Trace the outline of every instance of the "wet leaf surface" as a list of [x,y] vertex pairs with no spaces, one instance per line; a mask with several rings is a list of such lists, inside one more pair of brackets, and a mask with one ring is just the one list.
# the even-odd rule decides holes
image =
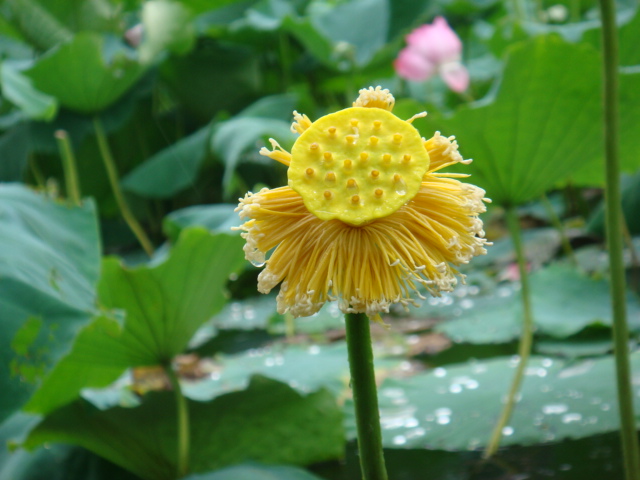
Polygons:
[[[422,448],[452,450],[479,449],[486,445],[501,408],[501,400],[506,393],[517,364],[517,357],[507,358],[499,358],[437,368],[429,372],[402,379],[391,378],[384,381],[379,391],[384,443],[387,448]],[[512,418],[504,430],[502,445],[528,445],[555,442],[570,438],[580,438],[614,431],[619,428],[619,418],[617,409],[613,357],[607,356],[574,362],[535,356],[528,365],[520,396]],[[632,354],[632,369],[640,368],[640,353]],[[349,416],[353,405],[348,405],[344,413]],[[351,439],[355,434],[354,429],[347,429]],[[640,397],[636,396],[636,408],[640,407]]]

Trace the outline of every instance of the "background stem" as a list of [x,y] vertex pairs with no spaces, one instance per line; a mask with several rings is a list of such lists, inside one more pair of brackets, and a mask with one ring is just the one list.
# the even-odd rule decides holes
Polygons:
[[64,130],[58,130],[54,134],[57,142],[62,162],[65,179],[65,187],[67,195],[74,205],[81,205],[81,196],[75,158],[67,132]]
[[604,135],[606,186],[605,191],[606,213],[606,230],[610,267],[613,322],[613,335],[621,429],[621,434],[626,480],[640,480],[640,456],[638,450],[638,442],[635,424],[628,341],[628,329],[626,321],[625,274],[623,254],[621,198],[620,183],[618,126],[619,119],[618,106],[618,50],[615,17],[615,6],[613,0],[600,0],[602,25],[604,120]]
[[177,477],[181,478],[187,475],[189,468],[190,444],[190,431],[189,414],[187,401],[182,393],[178,377],[170,364],[165,366],[165,371],[174,391],[176,399],[178,426],[178,443],[177,466]]
[[362,476],[363,480],[388,480],[383,453],[378,404],[370,330],[370,322],[366,314],[358,314],[347,314],[345,319],[346,325],[347,343],[351,377],[351,381],[356,417],[358,437],[358,444]]
[[117,169],[111,153],[103,127],[98,117],[94,117],[94,128],[100,152],[107,171],[109,182],[119,208],[124,219],[134,234],[145,251],[149,256],[153,255],[154,249],[152,244],[145,232],[132,213],[120,188],[119,179]]
[[510,420],[522,382],[531,351],[533,336],[533,318],[530,297],[530,292],[526,258],[524,252],[518,216],[514,207],[508,207],[506,213],[508,226],[514,246],[518,263],[521,286],[521,297],[523,308],[523,322],[518,353],[520,359],[516,369],[506,401],[498,421],[494,428],[489,442],[483,455],[484,458],[490,458],[498,449],[504,428]]
[[543,192],[541,199],[544,207],[550,219],[552,224],[560,234],[562,247],[565,254],[574,266],[579,266],[575,256],[562,221],[556,213],[554,208],[547,196]]

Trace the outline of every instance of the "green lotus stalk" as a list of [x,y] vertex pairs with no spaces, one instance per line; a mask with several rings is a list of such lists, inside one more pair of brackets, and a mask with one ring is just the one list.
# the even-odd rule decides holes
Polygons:
[[151,257],[154,252],[153,246],[146,233],[131,211],[122,191],[120,187],[117,169],[111,153],[105,133],[101,123],[98,117],[94,117],[94,128],[99,148],[108,176],[109,181],[118,206],[125,221],[134,234],[145,251]]
[[65,130],[58,130],[54,133],[57,142],[62,162],[65,179],[65,184],[67,195],[74,205],[81,205],[81,195],[75,158],[68,134]]
[[504,406],[498,421],[495,426],[488,444],[483,455],[484,458],[489,458],[497,452],[502,437],[503,431],[511,417],[524,376],[531,351],[533,339],[533,317],[528,273],[518,216],[515,207],[509,207],[506,212],[508,225],[514,246],[518,263],[521,286],[521,297],[523,308],[523,322],[518,353],[520,359]]
[[370,330],[368,315],[361,313],[356,314],[347,314],[345,319],[352,390],[356,416],[360,462],[363,480],[387,480],[387,476],[381,438],[380,421]]
[[182,392],[179,380],[171,365],[165,365],[165,371],[175,394],[177,411],[178,427],[178,437],[177,441],[178,445],[177,460],[177,478],[181,478],[187,475],[189,468],[190,446],[190,426],[189,413],[187,401]]
[[613,321],[613,334],[617,384],[625,474],[627,480],[640,480],[640,457],[636,430],[628,346],[628,328],[626,320],[625,281],[625,272],[623,258],[622,219],[620,182],[618,126],[619,122],[618,101],[618,51],[615,15],[615,6],[613,0],[600,0],[602,27],[604,119],[604,135],[606,186],[605,190],[607,243],[610,263],[611,289]]

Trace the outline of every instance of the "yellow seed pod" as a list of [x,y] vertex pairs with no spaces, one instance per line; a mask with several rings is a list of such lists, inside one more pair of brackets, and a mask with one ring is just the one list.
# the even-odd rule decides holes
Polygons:
[[289,186],[301,196],[307,209],[322,220],[337,219],[349,224],[357,226],[392,214],[416,195],[429,165],[429,156],[418,131],[409,123],[399,118],[389,111],[380,108],[352,107],[322,117],[310,125],[295,142],[288,171]]

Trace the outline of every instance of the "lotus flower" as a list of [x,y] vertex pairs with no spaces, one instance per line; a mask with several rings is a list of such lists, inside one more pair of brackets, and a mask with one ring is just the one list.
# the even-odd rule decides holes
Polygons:
[[263,148],[259,153],[288,166],[288,186],[251,193],[240,199],[238,210],[245,223],[239,227],[245,240],[246,258],[256,265],[265,267],[258,277],[258,291],[267,293],[279,284],[278,311],[298,317],[314,315],[326,301],[336,300],[343,313],[365,313],[373,318],[389,311],[391,304],[414,305],[414,297],[423,298],[418,285],[436,297],[442,291],[451,291],[462,275],[456,267],[486,252],[483,225],[478,216],[485,211],[485,190],[459,180],[460,173],[442,173],[441,169],[458,163],[467,164],[459,152],[455,136],[445,137],[438,132],[426,141],[411,123],[425,112],[404,121],[392,113],[395,100],[389,90],[371,87],[361,91],[353,106],[311,121],[307,116],[294,112],[293,131],[300,134],[289,153],[271,139],[273,150]]
[[407,45],[399,54],[393,65],[398,73],[404,79],[415,81],[424,81],[438,73],[450,89],[456,92],[462,92],[467,89],[469,82],[468,72],[461,62],[462,42],[443,17],[436,17],[432,24],[426,24],[414,30],[406,37]]

